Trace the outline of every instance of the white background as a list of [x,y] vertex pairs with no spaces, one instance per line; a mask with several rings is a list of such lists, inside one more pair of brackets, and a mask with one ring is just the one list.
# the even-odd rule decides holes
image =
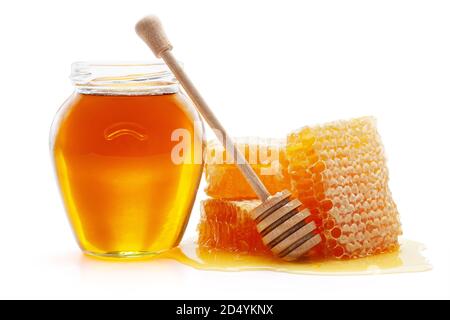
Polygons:
[[[446,1],[185,1],[47,1],[17,1],[0,1],[0,123],[1,145],[0,170],[0,298],[390,298],[450,298],[450,188],[449,114],[450,100],[450,3]],[[160,16],[175,47],[174,51],[227,128],[236,136],[264,136],[283,137],[288,131],[305,125],[364,115],[376,115],[389,160],[391,187],[400,211],[406,238],[425,243],[428,248],[425,254],[435,268],[425,273],[356,277],[321,277],[262,272],[223,273],[197,271],[171,261],[155,263],[106,263],[84,258],[75,243],[58,194],[48,151],[48,134],[53,115],[72,90],[68,77],[70,64],[77,60],[150,60],[154,58],[134,32],[134,23],[149,12]],[[186,236],[194,237],[199,212],[195,206]],[[206,196],[200,191],[197,200]]]

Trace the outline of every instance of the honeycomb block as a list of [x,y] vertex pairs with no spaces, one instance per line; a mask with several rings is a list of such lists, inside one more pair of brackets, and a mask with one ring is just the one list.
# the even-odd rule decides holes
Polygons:
[[288,135],[286,152],[288,163],[288,170],[291,180],[291,191],[311,212],[323,236],[323,255],[338,258],[355,258],[395,250],[398,246],[398,237],[401,233],[398,211],[391,195],[388,185],[388,173],[383,147],[373,118],[365,117],[346,121],[339,121],[323,125],[303,128]]
[[[222,199],[257,199],[256,195],[233,162],[231,156],[226,153],[222,145],[215,141],[211,141],[207,143],[206,156],[205,173],[207,185],[205,190],[206,194],[213,198]],[[271,193],[275,193],[288,188],[290,184],[287,174],[287,167],[284,141],[273,139],[241,138],[236,140],[238,147],[245,156],[247,160]]]
[[[258,200],[236,200],[208,199],[201,202],[201,217],[197,228],[198,234],[198,243],[201,249],[216,249],[239,254],[248,254],[266,256],[273,256],[273,253],[265,245],[260,234],[257,229],[256,223],[252,218],[250,212],[262,202]],[[320,252],[315,248],[304,256],[311,257],[317,257]]]
[[[397,209],[388,186],[388,172],[382,144],[373,118],[367,117],[344,121],[340,121],[318,126],[303,128],[288,135],[285,154],[285,160],[280,161],[282,174],[290,184],[290,190],[311,212],[310,219],[314,220],[324,241],[310,252],[308,256],[343,259],[356,258],[396,250],[401,229]],[[218,248],[231,251],[270,254],[263,244],[254,222],[247,213],[260,202],[255,200],[251,201],[229,201],[213,199],[202,202],[202,215],[199,227],[199,244],[211,248]],[[233,198],[246,198],[248,194],[241,194],[234,188]],[[210,180],[215,179],[210,170]],[[270,183],[265,183],[270,189]]]
[[199,238],[198,243],[203,247],[213,248],[242,253],[265,254],[271,254],[269,249],[265,246],[260,235],[257,230],[255,221],[250,217],[250,212],[261,203],[259,200],[249,200],[235,201],[215,199],[209,199],[201,202],[201,218],[198,227]]

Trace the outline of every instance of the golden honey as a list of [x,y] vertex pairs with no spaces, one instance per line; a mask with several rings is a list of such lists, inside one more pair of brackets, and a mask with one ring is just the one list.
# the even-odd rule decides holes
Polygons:
[[191,242],[187,242],[178,247],[171,250],[159,257],[174,260],[194,268],[202,270],[231,271],[253,271],[260,270],[312,275],[355,275],[386,274],[430,271],[432,267],[423,255],[425,248],[423,244],[406,239],[401,241],[398,249],[394,251],[356,259],[347,260],[325,259],[305,259],[301,261],[293,262],[287,262],[272,256],[265,255],[245,254],[241,254],[220,250],[212,250],[198,246]]
[[[143,264],[156,263],[166,260],[171,260],[199,270],[236,272],[241,271],[267,271],[309,275],[329,276],[350,275],[364,275],[421,272],[429,271],[433,268],[423,254],[425,248],[423,244],[402,238],[398,250],[366,257],[347,260],[325,259],[321,260],[313,259],[294,262],[288,262],[267,255],[253,254],[244,254],[216,249],[208,249],[198,245],[192,241],[185,241],[179,246],[154,257],[143,259],[138,263]],[[103,269],[110,270],[110,264],[104,265],[98,260],[82,258],[81,264],[89,270],[94,269],[98,271]]]
[[[157,253],[172,248],[178,244],[186,227],[202,173],[202,161],[186,161],[174,164],[172,153],[178,141],[173,141],[173,132],[181,129],[190,134],[192,145],[202,145],[202,128],[197,114],[181,93],[173,85],[169,88],[159,82],[156,89],[152,79],[143,85],[139,82],[139,91],[131,81],[137,75],[132,75],[125,80],[95,79],[72,95],[59,112],[53,131],[53,156],[60,188],[68,216],[79,244],[84,252],[94,255],[128,257]],[[102,91],[97,86],[91,91],[85,89],[101,81]],[[112,81],[115,86],[119,82],[123,87],[107,87]]]

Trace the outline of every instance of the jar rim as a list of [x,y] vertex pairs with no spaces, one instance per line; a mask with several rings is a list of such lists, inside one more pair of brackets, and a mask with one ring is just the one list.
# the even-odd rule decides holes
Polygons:
[[70,79],[75,87],[76,91],[85,94],[111,94],[115,95],[158,94],[173,93],[178,91],[178,82],[166,64],[161,61],[79,61],[72,63]]

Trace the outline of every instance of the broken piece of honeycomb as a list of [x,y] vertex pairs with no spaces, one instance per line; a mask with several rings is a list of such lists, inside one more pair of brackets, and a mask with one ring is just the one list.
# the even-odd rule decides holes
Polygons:
[[208,199],[201,202],[201,217],[198,229],[199,235],[198,242],[201,246],[229,251],[234,251],[244,253],[255,253],[270,254],[270,250],[264,244],[261,237],[256,228],[256,222],[250,217],[250,212],[261,203],[259,200],[247,200],[235,201],[215,199]]
[[[288,172],[292,193],[311,211],[311,217],[316,223],[324,241],[310,252],[309,256],[330,257],[341,259],[356,258],[395,250],[399,247],[398,240],[401,230],[397,209],[388,186],[388,172],[382,144],[373,118],[367,117],[344,121],[340,121],[312,127],[307,127],[289,134],[286,147],[286,162],[281,170]],[[256,225],[251,219],[248,213],[259,201],[226,201],[210,199],[202,202],[202,216],[199,228],[199,244],[203,246],[241,252],[260,253],[268,253],[256,229]]]
[[[207,143],[206,154],[205,174],[207,185],[205,189],[206,194],[213,198],[224,199],[258,199],[256,195],[239,170],[233,162],[231,157],[225,151],[223,146],[216,141],[211,141]],[[285,171],[287,168],[284,141],[275,139],[241,138],[236,140],[238,147],[252,167],[258,175],[263,183],[268,188],[269,192],[273,194],[282,190],[289,188],[289,180]]]

